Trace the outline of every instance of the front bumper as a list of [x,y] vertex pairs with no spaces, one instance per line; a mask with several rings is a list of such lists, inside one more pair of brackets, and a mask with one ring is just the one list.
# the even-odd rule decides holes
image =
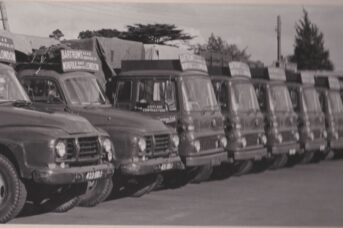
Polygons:
[[294,142],[290,143],[286,143],[278,145],[269,146],[268,148],[268,152],[272,155],[289,154],[293,154],[300,151],[300,145],[297,143]]
[[257,148],[246,148],[238,151],[229,151],[229,157],[234,160],[260,160],[265,157],[267,156],[268,152],[267,153],[267,148],[263,147],[259,147]]
[[329,142],[330,148],[333,150],[338,150],[343,148],[343,141],[342,139],[338,139],[332,140],[332,138]]
[[327,142],[323,139],[318,139],[314,141],[308,141],[304,143],[303,148],[306,151],[320,151],[325,152],[325,151],[327,147]]
[[226,162],[228,161],[228,157],[227,152],[223,151],[222,152],[218,152],[209,154],[198,154],[190,155],[183,157],[183,161],[186,167],[190,167],[206,165],[216,166],[221,164],[222,162]]
[[[62,168],[56,168],[52,169],[46,168],[38,169],[34,170],[33,174],[33,178],[34,182],[52,185],[59,185],[68,184],[83,183],[92,180],[106,178],[112,176],[114,172],[114,166],[110,162],[106,164],[95,165],[82,167]],[[101,173],[101,176],[98,174]]]
[[125,175],[134,175],[136,176],[150,174],[155,173],[159,173],[164,171],[173,170],[180,170],[185,168],[180,158],[181,157],[175,156],[177,157],[159,158],[154,158],[149,160],[124,164],[120,166],[121,173]]

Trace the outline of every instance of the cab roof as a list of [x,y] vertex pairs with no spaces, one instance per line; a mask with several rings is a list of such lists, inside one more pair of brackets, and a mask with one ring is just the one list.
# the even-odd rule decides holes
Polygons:
[[314,77],[314,72],[308,71],[303,71],[297,72],[289,70],[286,70],[286,81],[288,82],[299,83],[303,85],[313,85],[315,84]]
[[315,86],[320,87],[331,89],[335,89],[339,90],[340,88],[340,86],[338,78],[333,76],[328,76],[316,75],[315,78]]
[[249,67],[246,63],[234,61],[230,61],[227,66],[223,66],[209,65],[208,67],[209,75],[214,76],[224,76],[232,78],[237,77],[242,77],[251,78],[251,73]]
[[261,67],[259,68],[252,68],[250,69],[251,73],[251,77],[254,79],[261,79],[271,81],[282,81],[282,82],[286,81],[286,75],[285,70],[281,68],[271,67]]

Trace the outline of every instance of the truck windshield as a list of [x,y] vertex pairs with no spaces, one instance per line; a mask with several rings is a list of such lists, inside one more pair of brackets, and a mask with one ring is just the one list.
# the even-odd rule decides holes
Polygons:
[[254,111],[258,111],[259,107],[256,95],[255,90],[252,84],[247,82],[234,82],[232,85],[233,89],[232,98],[233,105],[232,106],[234,111],[243,112]]
[[211,82],[209,78],[193,77],[186,77],[182,82],[182,95],[184,103],[184,107],[186,111],[192,111],[211,110],[215,110],[219,109],[215,96]]
[[307,111],[312,112],[321,111],[320,101],[319,100],[319,96],[315,88],[305,88],[304,91],[304,95],[306,107]]
[[274,111],[292,111],[293,109],[291,100],[288,89],[287,88],[285,85],[279,84],[281,85],[271,85],[271,98],[272,98],[271,102],[272,106],[274,109]]
[[65,86],[67,90],[67,94],[72,104],[79,104],[83,105],[96,104],[106,104],[106,99],[95,78],[83,77],[76,77],[72,78],[69,78],[64,81]]
[[15,101],[19,100],[30,101],[23,88],[20,84],[15,75],[13,71],[5,69],[1,69],[0,72],[0,103],[6,101]]
[[343,112],[343,108],[342,101],[341,97],[338,91],[330,91],[329,94],[329,99],[331,107],[333,113],[339,113]]

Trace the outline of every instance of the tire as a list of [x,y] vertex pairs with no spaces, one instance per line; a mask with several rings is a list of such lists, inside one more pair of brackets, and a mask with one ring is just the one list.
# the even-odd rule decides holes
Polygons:
[[80,200],[78,206],[85,207],[93,207],[107,199],[111,193],[111,192],[113,188],[113,184],[112,177],[104,179],[102,179],[88,182],[87,190],[86,191],[83,195],[79,196]]
[[221,163],[221,165],[213,167],[213,171],[211,177],[211,179],[218,180],[223,180],[230,177],[232,174],[231,164],[227,163]]
[[173,189],[179,188],[185,186],[188,182],[189,181],[186,175],[186,171],[184,170],[180,171],[174,171],[163,174],[163,183],[164,188]]
[[245,161],[240,161],[235,164],[234,165],[234,176],[241,176],[248,173],[252,170],[253,166],[253,161],[251,160],[247,160]]
[[0,168],[1,166],[0,173],[0,222],[5,223],[9,221],[15,217],[20,213],[23,208],[26,201],[27,193],[25,185],[19,177],[15,168],[13,164],[4,156],[0,154]]
[[280,154],[282,155],[277,155],[273,158],[269,167],[269,169],[273,170],[281,168],[285,166],[286,166],[288,160],[288,156],[285,154]]
[[213,172],[213,166],[209,165],[203,165],[205,166],[195,167],[194,169],[187,171],[190,173],[188,173],[190,178],[189,182],[192,183],[200,183],[209,180]]
[[78,198],[80,197],[75,197],[71,199],[66,202],[65,202],[54,209],[53,212],[58,213],[63,213],[68,211],[72,209],[78,205],[80,199]]
[[300,161],[301,164],[307,164],[311,163],[315,155],[315,152],[313,151],[305,151],[305,152],[302,156],[301,160]]
[[324,156],[324,160],[333,160],[335,156],[335,153],[331,150],[329,150]]
[[160,180],[159,179],[159,175],[153,174],[135,178],[135,182],[134,184],[130,184],[130,183],[126,185],[126,195],[137,198],[149,193],[156,187]]

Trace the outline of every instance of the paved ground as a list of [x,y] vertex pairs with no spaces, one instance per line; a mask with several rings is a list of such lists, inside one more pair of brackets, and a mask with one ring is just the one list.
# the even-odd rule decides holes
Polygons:
[[38,224],[50,223],[55,224],[104,224],[127,225],[235,225],[284,225],[289,226],[298,225],[343,226],[343,160],[310,165],[301,165],[291,168],[248,175],[241,177],[232,177],[226,180],[190,185],[174,190],[166,190],[154,192],[141,198],[124,198],[105,202],[94,208],[76,208],[69,212],[62,214],[51,213],[17,218],[10,223],[23,224],[21,223]]

